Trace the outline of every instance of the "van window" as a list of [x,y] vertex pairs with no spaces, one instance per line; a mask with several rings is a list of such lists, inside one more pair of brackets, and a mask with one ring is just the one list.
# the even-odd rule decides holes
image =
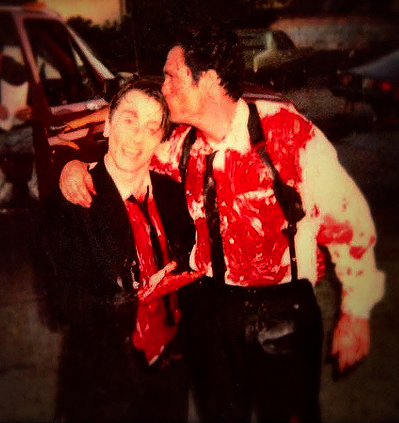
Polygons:
[[[28,79],[28,74],[14,22],[9,14],[3,13],[0,16],[0,117],[0,128],[4,131],[9,131],[15,126],[19,126],[26,123],[29,120],[27,115],[24,115],[23,108],[27,107],[29,86]],[[5,143],[3,139],[1,149],[3,149]],[[25,116],[26,119],[21,119]]]
[[71,34],[67,30],[60,22],[47,20],[33,19],[26,19],[24,23],[27,31],[43,88],[49,105],[52,106],[57,106],[90,100],[102,97],[102,89],[101,85],[95,77],[92,70],[72,38]]
[[282,31],[275,31],[274,34],[274,38],[278,49],[281,50],[290,50],[295,49],[295,45],[293,41],[289,38],[289,36]]

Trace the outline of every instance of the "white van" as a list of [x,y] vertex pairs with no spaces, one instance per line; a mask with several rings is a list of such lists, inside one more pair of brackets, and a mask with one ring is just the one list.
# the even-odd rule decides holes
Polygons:
[[[26,181],[31,179],[30,188],[32,192],[40,192],[40,198],[45,196],[62,163],[69,159],[72,153],[83,159],[87,156],[92,159],[101,148],[102,129],[100,125],[69,132],[63,130],[66,122],[89,113],[106,105],[104,94],[108,82],[114,80],[114,76],[95,56],[87,46],[72,29],[68,27],[60,15],[33,3],[29,6],[0,6],[0,100],[1,106],[0,121],[0,172],[8,184],[13,183],[14,194],[21,195],[21,185],[26,188]],[[26,120],[19,119],[18,109],[29,104],[31,113]],[[23,130],[28,134],[22,146],[18,133]]]

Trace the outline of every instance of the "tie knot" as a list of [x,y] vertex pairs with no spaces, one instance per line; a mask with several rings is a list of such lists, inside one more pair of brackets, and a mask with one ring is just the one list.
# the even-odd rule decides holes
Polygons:
[[145,210],[147,213],[148,207],[149,191],[149,187],[147,187],[147,190],[143,200],[141,201],[137,200],[135,196],[134,195],[130,195],[127,199],[127,201],[132,202],[130,203],[136,204],[141,208],[139,209]]

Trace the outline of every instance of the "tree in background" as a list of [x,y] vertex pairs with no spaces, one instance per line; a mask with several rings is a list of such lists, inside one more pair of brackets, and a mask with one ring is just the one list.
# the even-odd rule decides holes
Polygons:
[[[138,71],[144,74],[161,74],[163,65],[170,43],[174,36],[174,31],[183,24],[187,25],[191,22],[205,22],[210,20],[223,23],[227,23],[234,28],[266,28],[279,17],[292,14],[316,15],[320,16],[330,14],[348,14],[360,12],[371,12],[382,9],[386,12],[393,10],[391,6],[396,0],[248,0],[126,0],[126,7],[127,13],[120,23],[114,22],[106,22],[103,26],[93,24],[91,20],[80,17],[71,18],[68,22],[93,48],[113,71]],[[285,7],[275,9],[277,3]]]
[[234,28],[253,27],[267,27],[277,15],[271,10],[255,11],[254,6],[257,0],[194,0],[190,1],[182,0],[154,0],[140,1],[127,0],[127,14],[120,23],[114,22],[107,22],[103,25],[93,24],[92,20],[79,17],[73,17],[68,20],[69,25],[84,38],[105,63],[114,71],[138,71],[145,74],[161,74],[164,61],[171,41],[175,35],[174,31],[183,24],[187,25],[191,22],[206,22],[210,20],[222,23],[227,23]]

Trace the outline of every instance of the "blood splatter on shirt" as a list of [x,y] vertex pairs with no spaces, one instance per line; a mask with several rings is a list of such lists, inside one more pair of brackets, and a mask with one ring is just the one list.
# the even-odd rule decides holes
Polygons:
[[[301,196],[306,215],[298,224],[296,244],[299,277],[309,278],[314,284],[324,273],[323,255],[317,245],[326,245],[335,264],[346,295],[341,307],[359,316],[367,316],[371,308],[382,297],[384,285],[384,274],[376,268],[373,249],[376,239],[375,229],[367,203],[356,185],[339,163],[335,150],[318,128],[313,125],[293,108],[282,104],[258,101],[257,105],[265,136],[265,146],[283,181],[297,189]],[[210,144],[201,132],[197,130],[197,139],[193,145],[187,167],[185,188],[188,207],[196,226],[196,243],[191,256],[191,264],[193,268],[207,271],[211,276],[209,232],[206,224],[203,200],[203,186],[206,155],[215,150],[214,173],[217,189],[217,205],[219,210],[226,269],[225,279],[228,284],[247,286],[276,284],[290,280],[288,241],[282,230],[288,225],[274,194],[272,174],[251,145],[247,125],[249,110],[244,101],[239,99],[230,132],[220,145]],[[155,169],[179,180],[178,166],[183,142],[190,127],[183,125],[177,128],[170,141],[162,146],[153,163]]]

